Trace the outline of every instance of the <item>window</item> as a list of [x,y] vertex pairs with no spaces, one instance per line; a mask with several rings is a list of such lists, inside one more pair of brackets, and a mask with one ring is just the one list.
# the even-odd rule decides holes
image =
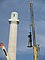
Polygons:
[[13,14],[13,17],[15,17],[15,14]]

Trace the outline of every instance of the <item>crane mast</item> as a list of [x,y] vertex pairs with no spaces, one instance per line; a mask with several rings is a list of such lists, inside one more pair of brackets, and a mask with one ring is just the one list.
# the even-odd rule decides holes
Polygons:
[[[33,60],[38,60],[38,50],[39,50],[39,45],[36,44],[36,35],[35,35],[35,24],[34,24],[33,5],[32,2],[30,2],[30,16],[31,16],[31,23],[30,26],[32,28],[32,35],[31,35],[31,31],[30,31],[30,35],[27,36],[29,37],[29,43],[28,43],[28,47],[33,47],[33,53],[35,54],[33,56],[34,56]],[[33,39],[33,45],[32,45],[32,39]],[[32,36],[32,37],[31,36]]]

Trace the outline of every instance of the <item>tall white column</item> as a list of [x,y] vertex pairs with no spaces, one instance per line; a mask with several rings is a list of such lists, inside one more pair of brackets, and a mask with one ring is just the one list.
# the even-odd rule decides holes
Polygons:
[[17,26],[19,23],[18,17],[18,13],[16,12],[12,12],[11,15],[11,19],[9,19],[10,27],[9,40],[8,51],[9,57],[10,55],[11,60],[16,60],[16,45],[17,41],[16,43],[17,39]]

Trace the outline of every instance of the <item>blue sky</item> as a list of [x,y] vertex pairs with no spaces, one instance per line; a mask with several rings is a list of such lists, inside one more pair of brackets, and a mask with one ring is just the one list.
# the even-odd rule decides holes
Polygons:
[[[4,42],[6,49],[8,49],[9,27],[10,25],[9,25],[9,18],[10,18],[10,14],[11,14],[11,12],[15,11],[15,12],[18,12],[19,15],[19,21],[20,22],[18,26],[18,40],[17,40],[17,57],[18,57],[17,60],[21,60],[21,57],[19,58],[19,56],[24,56],[25,55],[26,58],[26,54],[28,57],[27,57],[28,59],[27,60],[29,59],[29,54],[30,54],[30,56],[32,55],[33,56],[33,49],[32,48],[29,49],[27,48],[27,43],[28,43],[28,34],[29,34],[30,30],[29,30],[29,24],[30,24],[30,6],[29,6],[30,0],[13,0],[11,1],[11,0],[0,0],[0,42]],[[33,0],[32,2],[33,2],[34,20],[35,20],[36,40],[38,44],[40,44],[41,48],[40,48],[41,51],[40,52],[41,55],[45,56],[45,0]],[[0,57],[2,57],[2,58],[5,57],[2,53],[2,51],[0,50],[1,53],[0,54],[2,55]],[[23,60],[26,59],[22,57]],[[18,58],[19,58],[19,59]],[[31,58],[30,58],[31,59]],[[3,59],[2,60],[3,60]]]

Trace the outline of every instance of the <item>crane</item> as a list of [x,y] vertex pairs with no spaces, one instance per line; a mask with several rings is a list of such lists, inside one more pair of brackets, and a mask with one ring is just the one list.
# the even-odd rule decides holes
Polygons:
[[0,43],[0,47],[4,53],[4,55],[5,55],[7,60],[11,60],[8,54],[4,45],[4,43]]
[[[39,48],[40,48],[38,44],[36,44],[36,40],[35,29],[34,19],[33,10],[33,5],[31,0],[30,5],[30,12],[31,20],[30,29],[32,28],[32,35],[30,30],[30,32],[31,33],[27,36],[29,37],[28,46],[26,47],[33,47],[33,51],[34,55],[33,54],[34,58],[32,59],[37,60],[38,60],[38,54]],[[31,43],[33,42],[33,44]],[[33,41],[32,40],[33,38]]]

